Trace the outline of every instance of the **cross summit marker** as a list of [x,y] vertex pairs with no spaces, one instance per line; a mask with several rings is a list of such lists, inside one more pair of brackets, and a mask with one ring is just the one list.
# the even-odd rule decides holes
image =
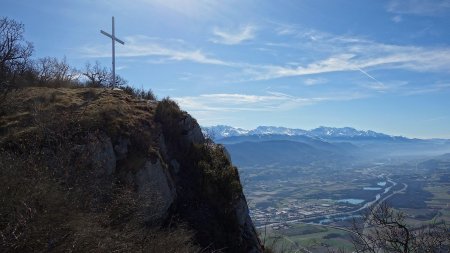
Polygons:
[[106,36],[112,39],[112,80],[113,90],[115,87],[116,82],[115,67],[115,43],[116,41],[121,44],[124,45],[125,43],[121,40],[116,37],[115,36],[115,27],[114,16],[112,16],[112,35],[102,30],[100,30],[101,33]]

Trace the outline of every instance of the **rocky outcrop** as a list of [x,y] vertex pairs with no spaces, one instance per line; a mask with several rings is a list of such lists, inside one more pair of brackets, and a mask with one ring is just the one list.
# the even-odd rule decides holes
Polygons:
[[[261,245],[249,214],[247,203],[240,187],[239,178],[236,168],[232,166],[228,153],[223,146],[206,141],[196,120],[184,112],[180,112],[173,122],[162,121],[163,132],[167,133],[161,140],[174,140],[173,136],[167,136],[168,131],[163,130],[167,127],[179,126],[182,131],[174,131],[180,133],[175,142],[165,141],[162,147],[164,147],[162,156],[166,158],[167,162],[170,166],[177,189],[177,198],[173,210],[198,231],[198,239],[204,246],[234,252],[262,252]],[[215,169],[223,172],[222,177],[228,173],[235,173],[230,182],[238,184],[239,188],[232,193],[229,199],[222,194],[221,190],[211,186],[207,181],[199,166],[202,162],[197,156],[196,151],[199,147],[207,152],[213,152],[211,159],[217,159],[217,161],[205,161],[210,164],[221,161],[222,165]],[[226,185],[226,191],[231,189],[233,185]]]
[[[165,99],[159,102],[149,102],[136,99],[119,91],[83,89],[62,89],[47,103],[39,107],[42,111],[36,116],[26,111],[36,110],[34,100],[41,95],[40,101],[45,101],[50,89],[28,89],[12,95],[7,102],[10,107],[2,107],[1,121],[15,117],[15,123],[2,128],[3,133],[18,133],[14,135],[0,135],[0,147],[11,152],[38,154],[35,160],[43,164],[61,185],[67,186],[68,196],[74,196],[74,208],[80,209],[80,213],[94,213],[100,222],[100,227],[114,230],[114,234],[130,226],[126,223],[136,222],[133,237],[140,238],[142,227],[168,227],[182,224],[195,232],[194,242],[205,252],[262,252],[261,245],[250,217],[248,207],[240,182],[238,171],[232,164],[228,153],[224,147],[206,140],[196,120],[177,106],[175,102]],[[39,122],[34,126],[26,128],[30,122]],[[65,229],[69,226],[61,220],[61,226]],[[75,215],[77,221],[69,224],[77,224],[80,215]],[[23,111],[27,113],[12,114]]]
[[145,165],[135,174],[135,182],[138,188],[138,192],[142,201],[144,201],[143,206],[147,206],[152,205],[152,208],[146,212],[147,216],[145,219],[148,222],[156,222],[167,217],[168,210],[175,200],[176,192],[171,176],[166,168],[162,165],[160,160],[155,161],[157,162],[146,161]]
[[185,114],[180,122],[180,127],[184,133],[182,136],[183,136],[183,142],[188,145],[192,144],[190,143],[197,144],[202,144],[205,142],[205,138],[200,127],[199,126],[196,120],[189,115]]
[[104,134],[100,134],[95,137],[93,137],[91,141],[87,143],[87,152],[91,158],[92,162],[92,167],[99,169],[98,175],[109,175],[113,174],[116,168],[116,156],[112,145],[111,138]]
[[[165,137],[160,141],[160,152],[171,169],[177,192],[177,198],[174,202],[172,211],[190,224],[198,233],[199,242],[204,246],[213,249],[220,249],[232,252],[262,252],[261,245],[250,217],[246,200],[241,187],[237,170],[232,164],[228,153],[224,147],[206,140],[196,120],[186,113],[181,111],[176,107],[177,113],[167,113],[158,116],[163,129],[168,127],[172,131],[163,131]],[[164,106],[175,106],[169,103]]]

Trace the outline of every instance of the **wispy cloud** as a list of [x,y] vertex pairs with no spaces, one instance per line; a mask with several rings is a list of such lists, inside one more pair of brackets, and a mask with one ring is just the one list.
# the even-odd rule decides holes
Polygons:
[[247,111],[275,111],[286,110],[328,101],[341,101],[359,99],[364,97],[364,95],[356,93],[329,96],[311,97],[303,97],[293,96],[278,92],[268,92],[263,95],[256,95],[232,93],[203,94],[196,96],[174,97],[174,99],[180,104],[183,109],[190,111],[219,111],[224,112]]
[[450,84],[446,83],[438,83],[430,86],[426,86],[409,88],[409,89],[404,92],[403,91],[403,95],[409,96],[414,95],[418,95],[430,93],[440,92],[447,91],[447,92],[450,91]]
[[[255,80],[265,80],[277,78],[327,73],[333,72],[352,71],[361,71],[363,69],[401,69],[419,72],[449,72],[448,66],[450,65],[450,48],[428,48],[409,46],[402,46],[390,45],[372,42],[360,42],[340,47],[340,51],[347,52],[329,56],[330,57],[298,66],[281,65],[272,65],[256,66],[253,72]],[[374,79],[369,74],[368,78]],[[363,74],[367,75],[367,71]]]
[[213,29],[213,33],[215,37],[215,38],[211,39],[213,42],[222,44],[233,45],[239,44],[245,41],[253,39],[255,36],[255,32],[256,30],[254,26],[248,25],[246,25],[241,27],[236,31],[224,30],[216,27]]
[[[204,64],[208,64],[228,66],[232,65],[233,63],[223,61],[206,54],[198,49],[189,49],[183,42],[178,40],[164,41],[160,39],[139,35],[131,36],[125,37],[126,48],[117,47],[116,56],[121,57],[159,57],[155,62],[154,58],[150,63],[162,63],[168,61],[189,61]],[[87,57],[110,57],[110,52],[109,45],[103,44],[105,45],[85,46],[80,50],[82,54]]]
[[426,16],[432,16],[439,15],[450,12],[450,2],[447,0],[391,0],[387,6],[387,11],[392,13],[399,14],[406,14]]
[[327,80],[323,78],[309,78],[305,80],[304,81],[305,85],[310,86],[312,86],[325,83],[327,82]]
[[[422,47],[418,46],[386,44],[377,42],[361,37],[345,35],[336,35],[308,30],[303,33],[300,29],[295,28],[295,35],[290,35],[299,43],[295,44],[285,44],[293,47],[289,52],[293,57],[286,59],[286,63],[272,64],[259,64],[226,60],[200,49],[194,48],[184,41],[175,39],[165,39],[155,38],[139,35],[125,37],[126,47],[117,47],[117,56],[157,64],[186,61],[202,64],[214,65],[233,68],[233,72],[222,76],[220,81],[230,83],[277,79],[278,78],[315,75],[336,72],[360,72],[374,82],[364,86],[359,83],[355,83],[355,87],[365,87],[371,90],[380,91],[392,91],[397,90],[391,88],[389,80],[380,81],[369,73],[374,70],[386,70],[395,71],[399,69],[416,72],[450,73],[450,47]],[[89,57],[110,57],[110,45],[106,44],[102,45],[88,46],[82,48],[82,55]],[[310,43],[314,54],[314,58],[295,57],[295,55],[303,56],[305,48],[296,48],[297,45],[303,46]],[[305,85],[312,86],[325,82],[323,79],[313,76],[303,81]],[[277,50],[278,44],[274,43],[270,49]],[[267,41],[259,42],[269,46]],[[416,92],[423,92],[423,88]],[[429,83],[423,85],[429,87]]]
[[403,19],[401,15],[395,15],[391,20],[396,23],[399,23],[403,21]]
[[272,21],[271,23],[275,25],[276,25],[275,30],[275,31],[277,34],[278,35],[295,35],[298,33],[298,29],[294,25],[284,24]]
[[[169,61],[189,61],[197,63],[227,66],[242,69],[244,75],[250,76],[250,80],[265,80],[284,77],[308,75],[344,71],[358,71],[362,69],[402,69],[422,72],[433,71],[449,72],[450,58],[450,48],[444,47],[428,48],[424,47],[395,45],[379,43],[362,38],[347,36],[336,36],[319,32],[307,31],[305,36],[311,40],[315,40],[314,44],[320,51],[323,47],[326,51],[319,54],[331,54],[323,59],[296,65],[289,64],[283,65],[251,64],[243,62],[226,61],[207,53],[200,49],[194,49],[181,40],[166,40],[139,35],[125,37],[126,47],[117,47],[116,55],[120,57],[152,57],[152,63],[163,63]],[[87,57],[110,57],[110,47],[107,43],[102,45],[93,45],[81,47],[81,54]],[[225,41],[236,43],[248,35],[225,39]],[[279,46],[274,42],[271,46]]]

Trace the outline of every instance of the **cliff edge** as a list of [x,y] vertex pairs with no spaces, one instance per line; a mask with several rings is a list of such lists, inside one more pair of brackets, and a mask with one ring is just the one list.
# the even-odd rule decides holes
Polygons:
[[57,252],[200,252],[263,252],[248,211],[248,207],[239,179],[238,171],[231,163],[226,151],[223,147],[205,139],[196,120],[178,107],[176,103],[168,99],[160,101],[139,99],[123,91],[91,88],[25,88],[0,94],[0,252],[52,251]]

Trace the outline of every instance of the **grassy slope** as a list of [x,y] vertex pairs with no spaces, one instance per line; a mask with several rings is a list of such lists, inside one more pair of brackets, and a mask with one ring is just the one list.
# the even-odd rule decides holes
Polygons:
[[100,177],[92,164],[85,164],[72,151],[73,147],[91,142],[103,133],[115,140],[119,135],[129,137],[135,148],[134,156],[122,163],[121,170],[132,170],[142,165],[140,161],[156,152],[152,148],[160,131],[153,120],[156,103],[136,99],[120,91],[87,88],[71,89],[26,88],[11,92],[1,98],[0,109],[0,252],[29,252],[33,251],[78,252],[195,252],[199,249],[192,244],[193,233],[181,226],[162,229],[144,224],[139,198],[132,187],[111,177]]

